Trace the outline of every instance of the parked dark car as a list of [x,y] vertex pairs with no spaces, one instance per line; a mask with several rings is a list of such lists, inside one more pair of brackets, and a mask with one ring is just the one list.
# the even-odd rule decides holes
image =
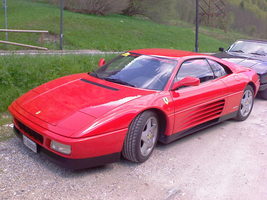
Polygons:
[[267,100],[267,41],[259,40],[239,40],[235,42],[226,50],[222,49],[224,48],[219,48],[220,53],[214,54],[213,56],[244,66],[250,68],[254,69],[260,77],[260,83],[259,96],[262,98]]

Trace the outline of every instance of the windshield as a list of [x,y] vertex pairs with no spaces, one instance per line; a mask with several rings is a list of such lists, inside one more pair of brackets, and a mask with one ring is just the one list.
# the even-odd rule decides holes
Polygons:
[[266,56],[267,54],[267,43],[261,42],[263,43],[258,42],[248,41],[237,41],[229,48],[228,52],[237,52],[241,53],[252,54]]
[[102,79],[112,82],[139,88],[155,90],[163,90],[167,82],[168,81],[173,70],[177,64],[177,60],[161,57],[154,56],[140,55],[128,53],[124,53],[113,60],[109,63],[100,68],[96,71],[89,74],[96,77]]

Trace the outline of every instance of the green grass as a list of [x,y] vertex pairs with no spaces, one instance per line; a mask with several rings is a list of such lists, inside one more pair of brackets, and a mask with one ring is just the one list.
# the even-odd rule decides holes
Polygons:
[[[101,56],[72,55],[57,56],[45,55],[40,55],[38,56],[4,56],[0,57],[0,112],[6,111],[9,104],[18,97],[29,90],[41,84],[60,77],[71,74],[83,72],[88,72],[97,66],[98,61]],[[109,59],[115,55],[106,55],[105,58]]]
[[[170,26],[157,24],[148,20],[137,18],[118,15],[108,16],[98,16],[75,13],[69,11],[65,11],[64,16],[64,49],[95,49],[107,51],[113,50],[116,51],[122,51],[131,49],[148,48],[171,48],[185,50],[194,50],[194,28],[192,25],[187,27],[181,26]],[[37,29],[48,30],[53,35],[59,35],[59,9],[52,5],[41,3],[32,2],[31,0],[8,0],[8,18],[9,28],[18,29]],[[223,37],[226,33],[218,30],[216,34],[209,36],[208,30],[200,34],[200,51],[205,52],[216,51],[219,46],[228,46],[230,42],[228,38]],[[58,40],[54,41],[48,41],[43,44],[39,42],[40,34],[13,33],[9,33],[9,40],[28,44],[45,46],[51,49],[59,49]],[[21,47],[6,46],[1,43],[0,49],[21,49]],[[0,36],[3,40],[6,37],[1,32]],[[4,24],[3,17],[0,20],[0,24]],[[3,9],[0,10],[0,15],[3,16]],[[50,36],[50,39],[54,40],[54,36]]]

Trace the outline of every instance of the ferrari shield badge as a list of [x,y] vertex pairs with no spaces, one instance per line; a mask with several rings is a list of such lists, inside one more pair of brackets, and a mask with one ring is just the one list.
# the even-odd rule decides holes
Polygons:
[[164,97],[163,99],[164,103],[168,105],[169,103],[169,101],[167,97]]

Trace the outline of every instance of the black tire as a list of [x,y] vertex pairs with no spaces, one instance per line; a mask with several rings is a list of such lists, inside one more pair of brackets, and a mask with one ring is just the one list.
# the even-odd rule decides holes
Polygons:
[[262,99],[267,100],[267,89],[264,90],[259,92],[259,95]]
[[[234,119],[238,121],[242,121],[246,120],[249,116],[253,108],[254,102],[254,92],[253,88],[249,85],[245,88],[240,104],[239,109],[237,115]],[[249,98],[247,99],[248,96],[245,95],[249,95]]]
[[[127,135],[125,139],[123,148],[122,153],[123,157],[128,160],[139,163],[141,163],[145,161],[149,158],[153,151],[158,139],[159,127],[158,118],[156,114],[152,111],[145,111],[137,116],[132,122],[129,128]],[[150,126],[149,122],[150,124],[151,122],[151,128]],[[152,146],[148,148],[151,144]],[[145,151],[147,146],[147,151]],[[146,137],[145,139],[144,141],[144,137]]]

